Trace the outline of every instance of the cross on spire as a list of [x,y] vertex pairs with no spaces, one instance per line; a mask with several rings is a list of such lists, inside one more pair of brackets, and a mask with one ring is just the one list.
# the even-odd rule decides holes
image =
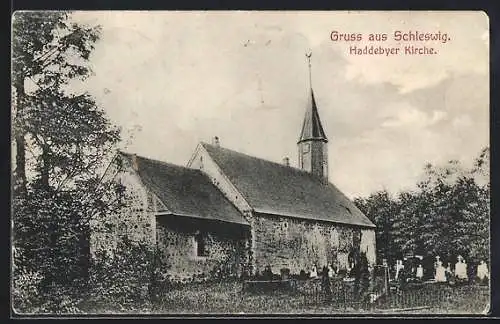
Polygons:
[[308,62],[309,72],[309,83],[311,90],[312,88],[312,84],[311,67],[311,61],[312,51],[309,51],[309,52],[305,54],[307,58]]

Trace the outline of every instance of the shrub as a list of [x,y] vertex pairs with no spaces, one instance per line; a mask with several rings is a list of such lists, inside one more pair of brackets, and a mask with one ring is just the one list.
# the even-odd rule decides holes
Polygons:
[[151,297],[156,281],[155,276],[154,251],[146,242],[135,242],[125,238],[119,242],[115,251],[111,254],[105,251],[96,251],[95,255],[91,262],[91,272],[90,278],[91,304],[95,307],[101,305],[105,305],[107,311],[125,311],[129,312],[142,311],[149,309],[151,302]]

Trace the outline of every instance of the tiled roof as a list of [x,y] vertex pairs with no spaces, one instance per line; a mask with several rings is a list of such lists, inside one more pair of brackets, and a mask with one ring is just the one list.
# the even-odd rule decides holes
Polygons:
[[188,168],[121,152],[122,155],[126,158],[134,165],[133,159],[135,158],[137,170],[136,170],[145,186],[149,188],[163,203],[172,214],[180,216],[186,216],[227,222],[248,225],[247,221],[231,202],[220,192],[205,174],[198,170]]
[[297,218],[310,219],[370,227],[376,227],[338,188],[331,183],[327,183],[307,172],[296,168],[254,157],[231,150],[208,144],[201,143],[215,162],[256,212],[288,216]]

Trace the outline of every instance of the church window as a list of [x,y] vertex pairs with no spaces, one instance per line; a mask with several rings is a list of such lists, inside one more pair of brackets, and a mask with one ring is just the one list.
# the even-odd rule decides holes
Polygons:
[[206,244],[206,238],[201,232],[197,232],[194,236],[194,252],[196,257],[206,257],[208,256],[208,252]]
[[199,165],[199,169],[202,170],[203,168],[203,158],[204,157],[200,156],[200,161],[199,159],[200,164]]
[[303,153],[308,153],[310,149],[310,143],[304,143],[303,148]]

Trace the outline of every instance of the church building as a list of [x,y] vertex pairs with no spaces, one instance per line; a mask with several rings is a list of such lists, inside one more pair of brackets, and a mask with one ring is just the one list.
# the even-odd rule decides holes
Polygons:
[[145,241],[157,250],[163,275],[173,280],[196,279],[202,280],[218,275],[236,276],[245,271],[250,274],[260,273],[269,265],[275,274],[286,268],[293,274],[329,265],[342,269],[348,269],[348,254],[354,251],[366,252],[370,264],[375,264],[375,225],[333,184],[328,181],[328,140],[321,122],[313,91],[311,86],[308,104],[297,144],[298,150],[298,167],[291,166],[288,159],[278,163],[225,148],[216,137],[211,143],[200,142],[185,167],[122,152],[118,153],[104,176],[124,184],[130,201],[121,211],[108,217],[115,225],[112,233],[92,232],[91,249],[105,248],[112,251],[120,237],[125,235],[131,239]]

